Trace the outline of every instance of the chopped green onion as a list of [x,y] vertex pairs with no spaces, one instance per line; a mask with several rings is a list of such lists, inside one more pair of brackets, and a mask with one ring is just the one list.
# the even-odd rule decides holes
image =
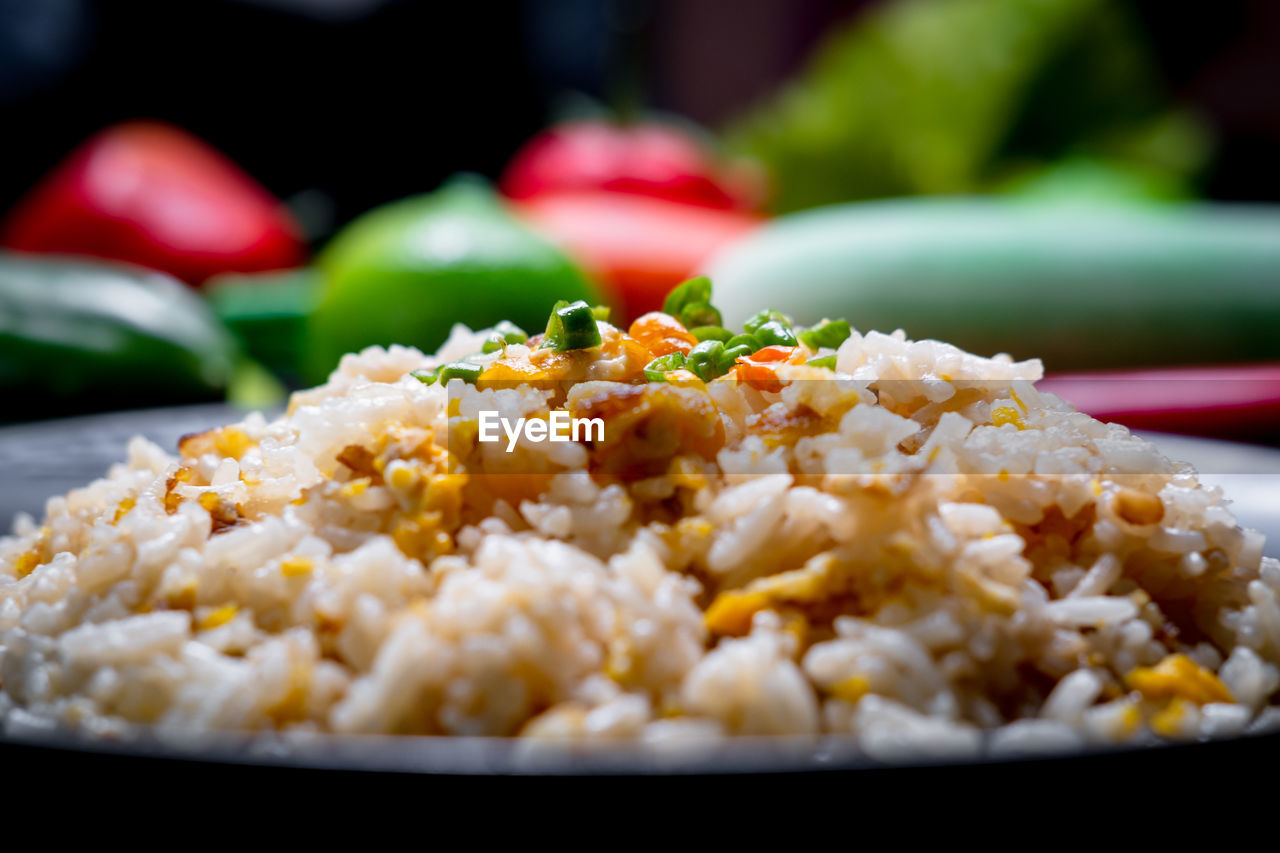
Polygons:
[[512,323],[504,320],[495,325],[490,333],[486,338],[481,351],[486,354],[504,350],[507,345],[525,343],[529,337],[524,330]]
[[670,292],[664,302],[662,311],[667,314],[679,318],[686,306],[702,303],[709,303],[711,295],[711,281],[705,277],[691,278],[679,285]]
[[556,312],[560,318],[564,331],[564,340],[561,348],[565,350],[584,349],[602,345],[602,340],[594,310],[584,302],[578,301]]
[[736,363],[738,358],[751,355],[755,350],[752,346],[745,344],[739,344],[735,346],[727,346],[721,354],[717,366],[720,375],[723,375],[733,368]]
[[826,368],[833,371],[836,370],[836,357],[834,354],[828,356],[820,357],[812,359],[806,362],[807,365],[817,367]]
[[700,341],[717,340],[725,343],[733,337],[732,333],[728,330],[718,325],[707,325],[695,327],[690,329],[691,334]]
[[709,382],[724,372],[718,369],[724,352],[724,345],[721,341],[710,340],[700,343],[692,349],[686,358],[686,367],[701,379]]
[[748,354],[753,353],[762,347],[761,345],[753,335],[747,334],[733,336],[725,343],[726,349],[732,349],[744,346],[749,347]]
[[702,326],[719,326],[722,322],[721,313],[714,307],[705,301],[687,305],[681,311],[678,318],[687,329]]
[[755,334],[761,327],[770,322],[775,322],[783,325],[789,329],[792,325],[790,319],[785,315],[777,311],[766,309],[758,312],[747,320],[744,325],[744,329],[747,334]]
[[446,385],[453,378],[458,378],[470,384],[475,384],[485,368],[481,365],[463,360],[447,363],[440,369],[439,380],[442,385]]
[[430,385],[434,384],[438,381],[442,366],[438,366],[434,368],[421,368],[411,371],[410,375],[417,379],[425,385]]
[[799,343],[795,334],[790,327],[776,320],[770,320],[759,326],[754,333],[754,337],[761,347],[777,345],[782,346],[795,346]]
[[657,358],[648,363],[644,369],[645,376],[651,381],[664,382],[666,373],[685,367],[686,361],[684,354],[677,351]]
[[527,342],[528,336],[526,332],[518,326],[513,323],[504,320],[495,325],[493,331],[501,336],[507,344],[521,344]]
[[562,337],[563,329],[561,321],[559,320],[557,312],[570,304],[568,300],[561,299],[554,304],[545,329],[541,348],[547,348],[551,347]]
[[601,345],[602,340],[593,310],[586,302],[581,300],[571,303],[562,300],[556,303],[547,326],[543,347],[550,347],[558,351],[585,349]]
[[839,347],[843,342],[851,336],[851,326],[847,320],[840,319],[832,321],[833,320],[824,320],[818,324],[799,334],[800,340],[811,349],[816,350],[826,347],[834,349]]
[[608,322],[610,318],[611,310],[610,306],[603,305],[592,306],[592,312],[595,319],[604,322]]

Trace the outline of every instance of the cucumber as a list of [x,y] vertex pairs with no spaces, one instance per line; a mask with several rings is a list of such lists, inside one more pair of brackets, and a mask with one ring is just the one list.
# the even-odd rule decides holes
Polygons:
[[846,317],[859,331],[904,329],[912,339],[936,338],[984,355],[1004,351],[1017,358],[1042,357],[1048,370],[1280,358],[1280,206],[1192,203],[1136,207],[1063,204],[1049,206],[1011,200],[950,197],[855,203],[816,209],[783,217],[715,254],[703,268],[715,285],[715,299],[728,323],[738,324],[763,307],[784,307],[802,324],[828,317]]

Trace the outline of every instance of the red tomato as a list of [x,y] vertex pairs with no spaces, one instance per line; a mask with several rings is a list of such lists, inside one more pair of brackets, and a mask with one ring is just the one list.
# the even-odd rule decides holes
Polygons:
[[668,291],[696,273],[709,254],[760,225],[760,218],[739,212],[697,207],[662,199],[619,193],[597,191],[548,194],[519,203],[516,210],[534,229],[562,247],[608,290],[615,306],[624,314],[616,321],[629,321],[660,308]]
[[219,272],[248,272],[298,266],[306,257],[298,226],[276,198],[217,150],[179,128],[156,122],[132,122],[112,126],[86,141],[27,195],[10,213],[0,234],[0,244],[23,251],[80,254],[125,261],[164,271],[194,285]]
[[503,193],[512,199],[529,199],[560,191],[601,190],[638,194],[719,209],[758,210],[763,198],[763,180],[759,171],[743,164],[723,165],[692,135],[676,127],[659,124],[620,125],[597,121],[574,121],[555,126],[535,136],[515,155],[504,174],[500,185]]

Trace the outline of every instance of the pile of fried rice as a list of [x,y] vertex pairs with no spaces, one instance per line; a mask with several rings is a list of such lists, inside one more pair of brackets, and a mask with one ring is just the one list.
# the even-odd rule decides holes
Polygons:
[[[0,545],[0,717],[10,733],[62,727],[99,736],[241,730],[473,735],[676,743],[745,735],[848,735],[872,756],[913,748],[954,755],[1233,735],[1280,726],[1280,562],[1263,557],[1263,536],[1238,526],[1220,493],[1119,425],[1102,424],[1035,386],[1041,363],[977,357],[940,342],[856,331],[835,351],[835,370],[805,363],[823,354],[800,344],[782,361],[704,381],[686,371],[654,383],[642,371],[658,349],[601,320],[601,345],[563,353],[528,341],[485,355],[480,381],[426,384],[412,373],[481,350],[486,335],[459,327],[435,357],[398,345],[347,355],[325,385],[295,395],[278,420],[258,416],[182,439],[176,455],[139,437],[106,477],[49,502],[42,522],[23,515]],[[480,443],[478,412],[534,418],[559,410],[605,420],[603,441]]]

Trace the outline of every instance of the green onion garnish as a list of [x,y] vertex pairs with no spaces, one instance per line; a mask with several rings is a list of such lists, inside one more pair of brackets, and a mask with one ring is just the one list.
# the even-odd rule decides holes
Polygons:
[[753,346],[745,344],[732,345],[734,346],[727,345],[721,354],[716,366],[721,376],[733,368],[736,363],[738,358],[751,355],[755,350]]
[[691,334],[700,341],[717,340],[717,341],[726,342],[734,336],[729,330],[717,325],[708,325],[695,327],[690,329]]
[[495,325],[490,333],[485,339],[481,352],[486,354],[504,350],[507,345],[525,343],[529,337],[521,328],[510,322],[504,320]]
[[592,306],[592,312],[595,319],[604,322],[608,322],[611,314],[611,306],[603,305]]
[[[670,292],[664,302],[662,311],[674,317],[679,318],[686,307],[700,303],[709,304],[711,295],[711,281],[705,277],[691,278],[679,285]],[[695,325],[708,325],[705,323],[699,323]],[[715,324],[719,324],[718,319]]]
[[644,367],[644,375],[651,381],[660,382],[666,382],[665,373],[686,367],[686,360],[684,354],[677,351],[657,358],[653,360]]
[[447,363],[440,370],[438,379],[442,385],[446,385],[451,378],[458,378],[470,384],[475,384],[484,369],[482,365],[463,360]]
[[805,363],[809,366],[825,368],[833,371],[836,370],[836,357],[834,354],[827,356],[811,359]]
[[585,349],[601,345],[602,340],[592,307],[582,300],[570,303],[563,300],[556,303],[547,325],[543,346],[562,351]]
[[425,385],[432,385],[438,381],[442,366],[438,366],[434,368],[421,368],[411,371],[410,375],[417,379]]
[[692,349],[686,358],[686,367],[704,381],[708,382],[723,374],[719,367],[725,349],[723,342],[716,340],[709,340],[700,343]]
[[764,325],[771,322],[776,322],[790,329],[792,324],[789,318],[780,312],[768,309],[764,309],[756,313],[745,322],[744,327],[746,334],[754,334]]
[[811,349],[816,350],[825,347],[835,349],[851,336],[851,327],[848,321],[843,319],[829,320],[824,320],[818,324],[799,334],[800,340]]
[[761,347],[774,345],[783,346],[796,346],[798,342],[795,334],[790,327],[776,320],[769,320],[758,327],[754,332],[754,337]]
[[557,312],[561,309],[566,307],[570,304],[568,300],[560,299],[554,304],[545,329],[541,348],[547,348],[553,346],[553,336],[560,336],[563,330],[562,325],[558,318]]
[[707,302],[697,302],[685,306],[677,317],[687,329],[703,326],[719,326],[722,322],[721,314],[717,309]]
[[526,342],[528,338],[527,333],[522,329],[516,325],[508,321],[504,320],[494,326],[494,332],[502,336],[507,344],[521,344]]

